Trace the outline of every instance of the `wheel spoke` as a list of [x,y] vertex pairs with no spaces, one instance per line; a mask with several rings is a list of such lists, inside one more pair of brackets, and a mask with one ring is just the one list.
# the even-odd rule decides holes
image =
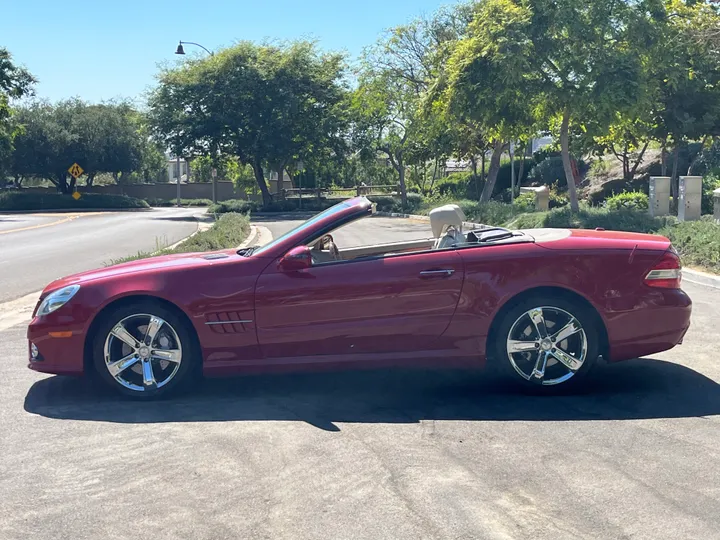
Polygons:
[[566,325],[552,336],[553,341],[560,342],[577,333],[581,331],[582,327],[577,319],[572,318]]
[[181,351],[176,349],[156,349],[152,351],[152,357],[153,357],[159,360],[164,360],[176,363],[180,363],[182,356]]
[[152,316],[148,324],[144,340],[145,345],[151,345],[153,342],[157,333],[162,326],[165,322],[164,320],[156,316]]
[[156,386],[156,382],[153,371],[152,367],[152,363],[150,359],[145,359],[142,363],[143,383],[146,388],[152,388]]
[[511,340],[507,340],[507,348],[508,352],[513,353],[528,352],[537,351],[540,346],[540,341],[531,341]]
[[583,362],[579,359],[572,356],[568,354],[564,351],[556,347],[550,354],[569,369],[570,371],[575,372],[581,367]]
[[543,312],[542,308],[534,308],[528,312],[528,314],[535,327],[539,338],[543,339],[547,337],[547,331]]
[[544,378],[548,357],[548,353],[540,352],[539,351],[535,366],[531,374],[530,379],[533,382],[541,382]]
[[107,368],[111,375],[116,378],[125,370],[132,366],[139,361],[134,352],[129,355],[121,359],[111,363],[107,364]]
[[123,323],[118,323],[111,331],[111,335],[112,335],[134,349],[137,349],[140,345],[139,341],[121,324]]

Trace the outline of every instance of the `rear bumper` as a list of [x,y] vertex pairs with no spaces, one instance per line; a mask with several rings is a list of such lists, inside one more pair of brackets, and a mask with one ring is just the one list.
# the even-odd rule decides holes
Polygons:
[[609,362],[615,362],[650,355],[671,349],[682,342],[691,322],[692,302],[685,292],[679,289],[669,290],[651,290],[637,300],[632,310],[613,313],[610,321],[607,326],[609,341]]

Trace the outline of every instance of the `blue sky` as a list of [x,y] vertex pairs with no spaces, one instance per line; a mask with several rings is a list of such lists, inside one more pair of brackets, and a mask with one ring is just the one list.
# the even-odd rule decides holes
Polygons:
[[[453,4],[454,0],[276,0],[272,1],[226,0],[195,1],[179,0],[7,0],[2,12],[7,15],[0,20],[0,45],[8,48],[16,61],[29,69],[39,80],[36,90],[37,96],[55,100],[76,96],[94,102],[120,97],[142,99],[142,93],[152,86],[159,64],[177,61],[178,57],[173,54],[179,40],[199,42],[211,50],[245,39],[253,40],[306,38],[317,39],[321,48],[348,52],[355,59],[364,47],[372,43],[388,28],[407,22],[416,16],[431,13],[442,5]],[[203,51],[189,45],[185,51]]]

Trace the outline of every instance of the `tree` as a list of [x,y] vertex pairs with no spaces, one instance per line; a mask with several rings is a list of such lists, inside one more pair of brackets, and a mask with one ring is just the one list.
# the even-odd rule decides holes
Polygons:
[[[709,137],[720,135],[720,50],[712,40],[702,41],[695,39],[695,31],[720,25],[717,9],[703,2],[684,3],[676,0],[668,3],[666,15],[658,26],[658,33],[663,37],[663,47],[655,65],[659,89],[657,103],[657,115],[665,136],[671,138],[675,146],[672,177],[673,194],[677,194],[679,150],[691,140],[702,140],[698,157],[702,152],[702,148]],[[695,163],[691,162],[688,171],[688,175]]]
[[179,67],[162,71],[159,76],[159,84],[150,97],[149,104],[156,137],[166,146],[187,157],[219,154],[236,156],[242,163],[252,167],[265,204],[269,204],[272,198],[265,180],[265,168],[269,166],[281,171],[291,163],[321,149],[335,145],[343,130],[343,118],[339,111],[343,104],[346,91],[342,84],[344,60],[341,54],[320,54],[313,43],[300,41],[281,46],[260,45],[244,42],[219,52],[206,59],[188,61]]
[[475,125],[478,133],[482,133],[492,150],[487,179],[480,197],[480,201],[488,201],[492,196],[500,166],[501,154],[509,148],[509,142],[521,136],[533,122],[532,115],[533,99],[539,85],[533,80],[523,81],[524,74],[530,69],[530,61],[526,50],[528,44],[520,39],[530,22],[530,12],[508,0],[489,0],[477,5],[473,20],[468,26],[466,35],[456,43],[448,62],[447,71],[437,88],[434,106],[443,109],[452,119],[465,125]]
[[[628,110],[637,104],[642,70],[642,59],[632,45],[631,24],[642,10],[627,2],[556,0],[486,0],[479,3],[467,37],[459,42],[451,60],[448,96],[450,105],[457,115],[471,114],[491,133],[494,140],[493,162],[497,162],[506,140],[519,136],[522,127],[533,124],[530,113],[541,123],[557,125],[571,206],[575,212],[579,209],[570,154],[570,132],[574,126],[581,126],[587,121],[598,127],[607,126],[618,111]],[[488,184],[494,179],[489,173]]]
[[386,155],[397,174],[403,206],[407,205],[407,192],[405,176],[408,163],[419,163],[431,158],[437,160],[451,151],[450,127],[443,116],[422,107],[424,99],[437,79],[450,52],[450,46],[464,30],[470,18],[470,10],[466,4],[452,9],[442,9],[430,18],[419,18],[406,25],[394,28],[365,54],[359,76],[359,84],[354,96],[355,142],[365,156],[375,157],[378,151]]
[[89,105],[78,99],[72,99],[53,104],[39,101],[18,109],[14,121],[24,127],[16,138],[11,163],[12,174],[18,178],[26,176],[36,176],[50,180],[61,193],[70,193],[75,189],[76,179],[69,176],[68,169],[75,161],[86,171],[88,185],[92,185],[93,178],[100,172],[110,172],[118,183],[124,183],[132,173],[140,173],[145,180],[151,178],[165,167],[164,158],[157,147],[150,142],[141,115],[126,103],[117,103]]
[[0,181],[4,181],[13,148],[13,141],[18,132],[23,127],[19,124],[11,122],[11,115],[10,100],[20,98],[32,94],[32,85],[36,82],[33,76],[25,69],[14,64],[11,56],[7,49],[0,47]]

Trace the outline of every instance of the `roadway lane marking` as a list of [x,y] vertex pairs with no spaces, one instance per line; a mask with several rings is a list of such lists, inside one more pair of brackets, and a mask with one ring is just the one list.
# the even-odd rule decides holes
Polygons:
[[0,235],[31,230],[52,226],[57,225],[68,222],[80,217],[80,214],[74,214],[53,222],[25,227],[16,229],[12,229],[4,231],[0,231]]

